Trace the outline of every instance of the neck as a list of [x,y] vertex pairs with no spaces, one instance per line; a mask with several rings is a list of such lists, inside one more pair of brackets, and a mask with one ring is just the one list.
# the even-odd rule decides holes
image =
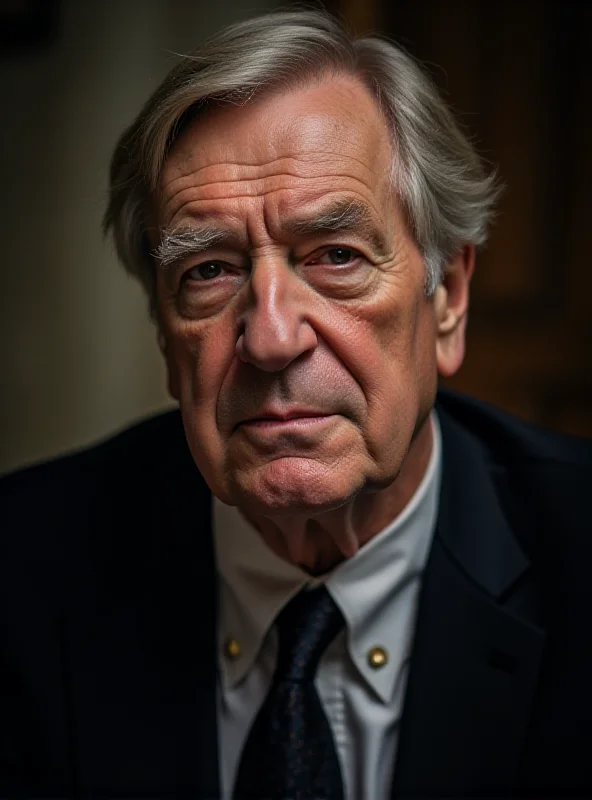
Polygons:
[[320,575],[331,570],[344,560],[351,557],[401,513],[417,489],[427,469],[433,445],[432,423],[428,416],[413,439],[400,471],[391,484],[380,490],[358,494],[351,501],[340,507],[314,516],[303,514],[279,518],[245,515],[256,528],[270,549],[283,559],[300,567],[312,575]]

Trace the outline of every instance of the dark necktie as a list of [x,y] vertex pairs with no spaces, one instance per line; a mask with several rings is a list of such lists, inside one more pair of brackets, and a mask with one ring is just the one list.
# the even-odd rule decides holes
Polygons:
[[270,690],[252,726],[243,750],[236,779],[234,797],[238,800],[343,800],[343,787],[338,758],[330,727],[314,685],[315,672],[323,653],[343,625],[343,617],[327,590],[323,587],[309,591],[303,590],[282,610],[276,621],[278,636],[278,661]]

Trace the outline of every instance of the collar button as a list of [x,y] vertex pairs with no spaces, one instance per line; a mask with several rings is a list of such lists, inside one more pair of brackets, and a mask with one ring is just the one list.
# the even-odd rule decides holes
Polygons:
[[381,669],[383,667],[388,663],[389,656],[387,651],[383,648],[379,646],[375,646],[368,651],[367,656],[368,663],[371,668],[375,670]]
[[241,653],[241,647],[239,642],[231,637],[226,640],[224,647],[224,651],[227,658],[232,661],[237,660]]

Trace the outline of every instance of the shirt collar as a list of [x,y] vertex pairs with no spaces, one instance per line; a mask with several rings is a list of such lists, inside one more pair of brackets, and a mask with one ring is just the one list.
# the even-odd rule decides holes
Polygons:
[[[214,497],[214,526],[217,567],[224,586],[219,616],[220,664],[223,686],[232,688],[248,674],[277,615],[290,599],[304,587],[325,584],[344,616],[347,630],[347,647],[353,662],[365,680],[386,704],[392,697],[401,662],[409,655],[414,616],[412,605],[417,588],[416,578],[423,570],[436,523],[441,467],[441,435],[435,411],[431,415],[433,446],[426,472],[414,494],[401,513],[352,557],[324,576],[315,579],[298,567],[285,561],[270,550],[259,534],[235,507],[227,506]],[[374,669],[368,661],[368,652],[378,645],[389,653],[389,662],[381,669]],[[240,657],[232,661],[223,656],[225,644],[232,637],[241,645]]]

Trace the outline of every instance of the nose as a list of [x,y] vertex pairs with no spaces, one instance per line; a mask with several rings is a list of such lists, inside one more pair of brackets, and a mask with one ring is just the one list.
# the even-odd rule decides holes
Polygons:
[[279,372],[304,353],[314,350],[317,344],[317,336],[305,314],[305,288],[289,266],[276,258],[259,261],[253,266],[249,286],[249,300],[242,319],[242,330],[236,345],[236,353],[241,360],[267,372]]

